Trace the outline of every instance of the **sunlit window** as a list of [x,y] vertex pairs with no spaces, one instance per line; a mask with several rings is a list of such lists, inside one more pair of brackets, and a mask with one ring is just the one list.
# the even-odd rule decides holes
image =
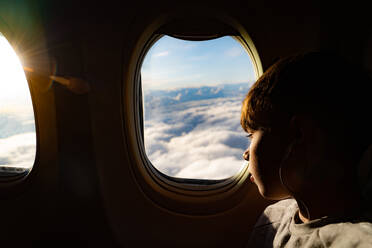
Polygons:
[[32,167],[34,163],[36,150],[36,139],[34,113],[28,84],[20,61],[13,49],[5,37],[0,32],[0,177],[4,177],[16,175],[24,173]]
[[240,125],[240,116],[241,104],[250,86],[256,80],[252,62],[249,55],[237,40],[229,36],[207,41],[189,41],[163,36],[150,49],[144,59],[141,70],[144,118],[144,141],[146,153],[153,166],[166,175],[177,178],[200,179],[225,179],[235,175],[241,170],[243,165],[242,154],[248,145],[248,141]]

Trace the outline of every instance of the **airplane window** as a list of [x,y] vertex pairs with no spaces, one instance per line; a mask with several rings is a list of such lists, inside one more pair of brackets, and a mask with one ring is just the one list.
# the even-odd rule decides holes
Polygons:
[[9,177],[22,175],[28,172],[32,167],[34,163],[36,150],[36,139],[34,113],[28,84],[20,61],[15,52],[5,37],[0,32],[0,180]]
[[250,57],[244,48],[234,37],[226,36],[212,40],[198,41],[190,41],[173,38],[169,36],[162,36],[149,50],[144,59],[141,69],[142,92],[143,96],[144,143],[146,153],[153,166],[165,175],[178,178],[220,180],[236,175],[243,167],[242,154],[248,145],[248,141],[240,125],[240,113],[242,100],[255,79],[254,67]]

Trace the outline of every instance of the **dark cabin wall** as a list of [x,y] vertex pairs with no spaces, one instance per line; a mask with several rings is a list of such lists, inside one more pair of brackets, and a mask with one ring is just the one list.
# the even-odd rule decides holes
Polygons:
[[319,49],[321,40],[321,25],[322,27],[321,6],[315,1],[310,1],[303,3],[296,1],[258,1],[254,2],[246,1],[240,1],[245,4],[238,8],[239,14],[236,14],[236,11],[231,10],[231,15],[236,15],[238,20],[244,25],[254,41],[261,58],[264,70],[277,59],[291,54],[310,51]]
[[267,202],[261,199],[254,188],[250,193],[253,198],[245,199],[235,208],[223,214],[199,218],[178,215],[157,206],[143,194],[135,181],[130,167],[132,162],[127,147],[123,120],[121,100],[125,73],[138,37],[143,33],[146,27],[162,14],[177,11],[192,15],[195,8],[222,11],[234,18],[245,27],[256,46],[264,68],[270,65],[275,58],[294,53],[318,49],[333,51],[359,63],[369,63],[371,70],[371,25],[363,11],[363,6],[351,8],[353,13],[361,13],[355,18],[345,18],[351,14],[348,6],[326,6],[317,2],[305,3],[270,1],[205,1],[201,3],[194,1],[138,1],[134,2],[94,1],[71,2],[67,1],[40,1],[38,5],[34,3],[9,1],[0,3],[0,15],[6,22],[13,41],[17,41],[19,52],[25,55],[25,63],[45,73],[49,71],[54,57],[58,64],[57,75],[81,77],[90,82],[91,90],[87,95],[75,95],[57,83],[46,92],[41,86],[45,79],[31,75],[31,85],[35,88],[34,99],[38,115],[40,142],[38,162],[26,185],[9,194],[7,189],[1,188],[0,210],[4,213],[0,227],[0,240],[6,244],[39,245],[107,246],[142,247],[146,246],[159,247],[220,247],[231,246],[242,247],[246,241],[251,227]]

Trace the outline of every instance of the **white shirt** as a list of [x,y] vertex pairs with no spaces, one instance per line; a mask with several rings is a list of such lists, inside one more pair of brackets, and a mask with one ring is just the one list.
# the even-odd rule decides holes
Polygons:
[[372,229],[371,216],[360,213],[359,217],[347,218],[337,218],[325,217],[304,223],[299,220],[298,213],[299,209],[295,199],[287,199],[278,202],[267,207],[264,212],[260,217],[253,230],[247,247],[257,248],[261,248],[271,247],[269,248],[284,247],[293,248],[301,247],[305,248],[312,247],[333,247],[337,248],[362,247],[372,247]]

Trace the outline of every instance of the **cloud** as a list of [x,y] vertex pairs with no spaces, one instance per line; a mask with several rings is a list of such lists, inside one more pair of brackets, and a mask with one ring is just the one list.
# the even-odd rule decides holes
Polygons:
[[19,106],[16,108],[9,108],[0,112],[0,166],[24,167],[29,168],[33,166],[36,152],[36,140],[35,123],[32,108],[25,106]]
[[176,174],[176,177],[186,178],[213,179],[224,179],[236,174],[242,169],[242,162],[237,160],[232,157],[222,157],[224,158],[219,158],[212,160],[200,160],[193,163]]
[[164,52],[159,52],[154,54],[153,57],[161,57],[168,56],[169,55],[169,51],[162,51]]
[[179,101],[181,99],[182,93],[178,93],[177,96],[173,97],[174,100]]
[[4,139],[0,139],[0,166],[7,166],[22,167],[29,168],[33,166],[35,158],[36,150],[36,132],[28,132],[30,133],[25,133],[14,135]]
[[237,57],[243,55],[244,53],[243,49],[240,47],[233,47],[225,51],[225,55],[229,57]]
[[248,142],[240,126],[239,117],[240,119],[241,97],[229,97],[227,98],[220,98],[177,103],[172,105],[162,106],[158,106],[156,115],[152,115],[151,119],[145,121],[145,142],[146,152],[153,165],[162,172],[171,176],[186,178],[207,179],[223,179],[235,175],[241,168],[243,163],[242,154],[248,145]]
[[32,109],[27,110],[29,111],[23,111],[19,112],[12,110],[14,111],[4,111],[0,112],[0,139],[9,137],[18,134],[30,132],[35,132],[35,124],[34,117]]
[[211,91],[213,94],[218,94],[221,90],[221,88],[219,87],[215,88],[212,88]]

